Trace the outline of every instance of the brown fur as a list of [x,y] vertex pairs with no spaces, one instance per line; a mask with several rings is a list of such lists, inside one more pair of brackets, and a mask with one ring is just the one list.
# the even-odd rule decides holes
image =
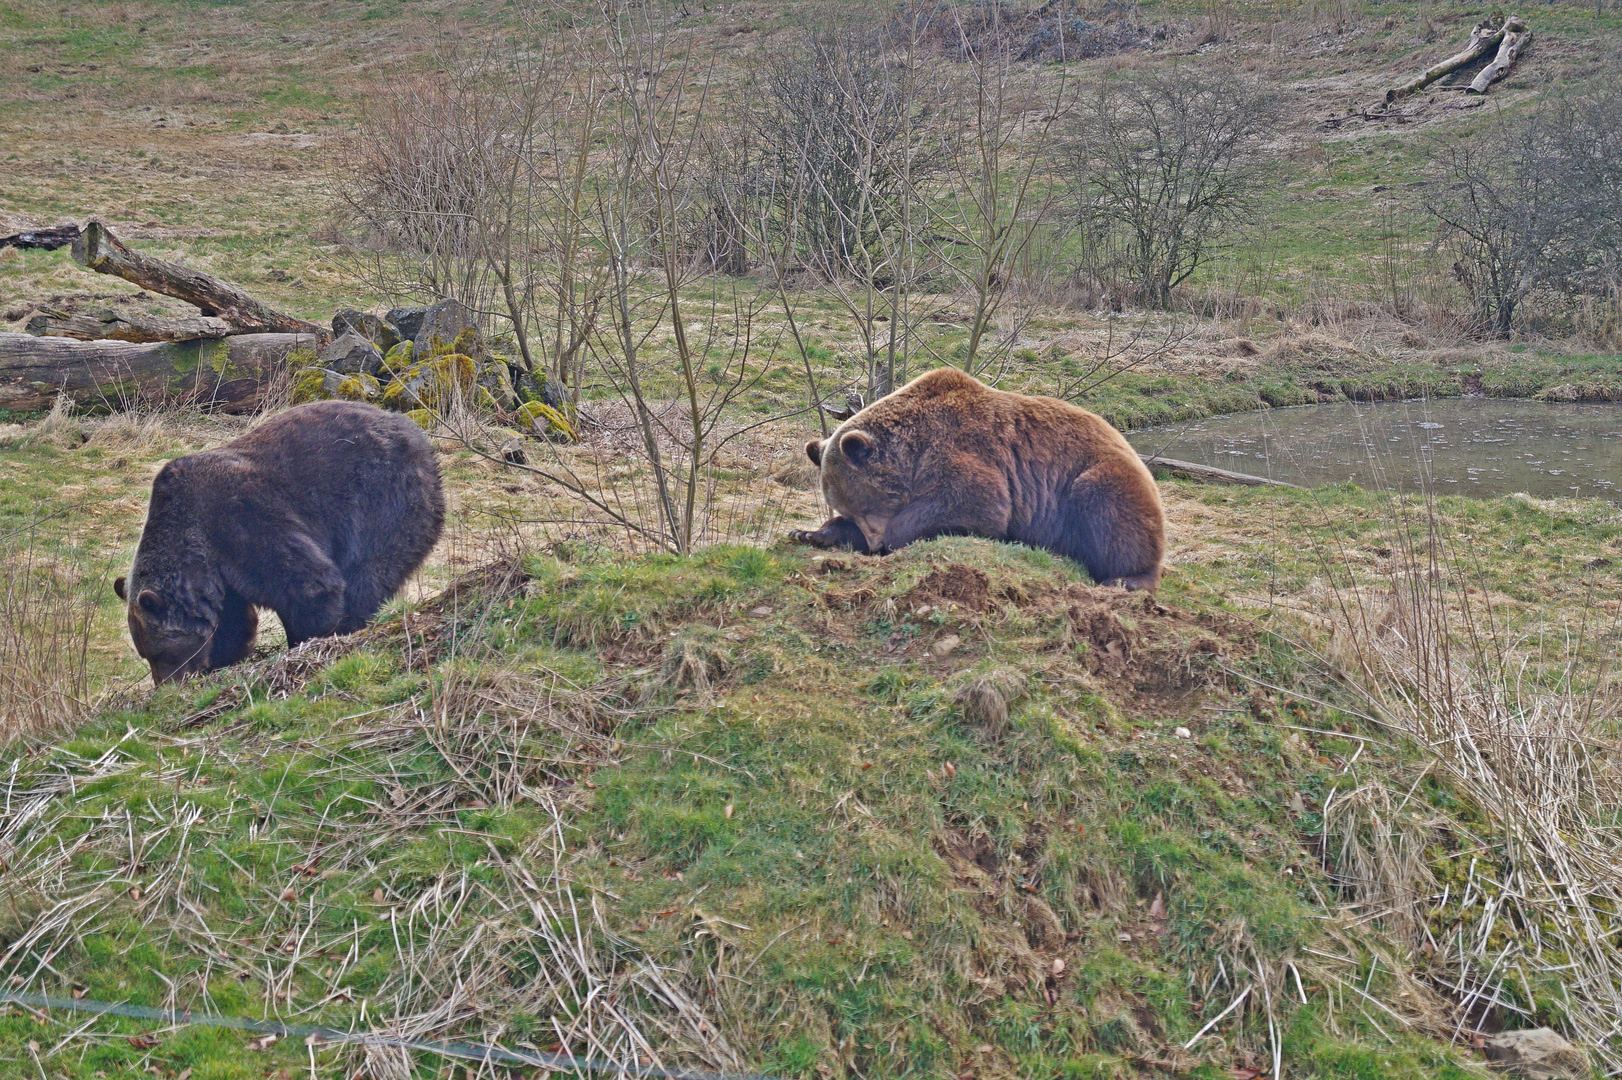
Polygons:
[[236,663],[252,648],[260,607],[277,611],[291,647],[311,638],[356,631],[393,595],[433,548],[442,526],[445,504],[431,442],[412,421],[365,404],[328,400],[288,410],[230,443],[168,462],[155,479],[147,518],[130,576],[114,581],[115,592],[125,601],[132,640],[159,683]]
[[836,515],[815,532],[793,531],[790,538],[826,547],[847,546],[879,554],[934,535],[965,534],[1038,546],[1081,562],[1097,582],[1150,590],[1157,586],[1164,552],[1164,516],[1154,479],[1125,438],[1100,417],[1058,400],[996,391],[958,369],[944,368],[927,373],[843,423],[827,440],[812,440],[805,449],[820,467],[824,496]]

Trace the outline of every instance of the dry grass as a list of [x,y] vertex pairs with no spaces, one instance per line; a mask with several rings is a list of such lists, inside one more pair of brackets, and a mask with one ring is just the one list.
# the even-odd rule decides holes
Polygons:
[[[491,471],[538,482],[547,499],[530,512],[509,509],[493,515],[485,526],[536,546],[582,541],[609,546],[626,554],[673,550],[653,471],[642,446],[634,412],[622,402],[592,402],[581,406],[578,419],[580,443],[561,444],[533,438],[522,440],[523,461],[509,460],[502,451],[516,433],[488,415],[454,404],[440,416],[432,433],[441,449],[473,454]],[[790,422],[724,424],[713,436],[705,465],[700,469],[694,549],[729,543],[769,544],[792,526],[817,519],[823,508],[815,483],[783,473],[783,441],[793,442],[800,430]],[[687,468],[681,446],[671,434],[686,413],[679,401],[653,404],[665,472],[674,475]]]
[[94,627],[94,604],[87,595],[84,567],[52,556],[39,542],[39,521],[0,537],[0,744],[20,735],[32,735],[71,726],[87,716],[92,706],[87,656]]
[[[1336,589],[1333,632],[1325,651],[1368,715],[1420,755],[1420,766],[1407,774],[1372,776],[1324,805],[1326,854],[1352,897],[1356,923],[1380,921],[1413,951],[1392,964],[1409,967],[1450,1001],[1451,1036],[1501,1025],[1528,1026],[1536,1015],[1559,1014],[1571,1039],[1592,1049],[1608,1074],[1622,1069],[1622,960],[1617,913],[1622,911],[1622,838],[1614,826],[1622,812],[1622,749],[1617,740],[1618,689],[1612,669],[1581,661],[1591,638],[1612,630],[1579,617],[1573,630],[1512,633],[1479,581],[1468,548],[1440,530],[1434,506],[1411,513],[1392,501],[1400,558],[1383,584],[1346,578]],[[1456,801],[1451,811],[1439,807],[1424,791],[1439,783]]]
[[[709,1012],[697,1003],[706,990],[688,972],[661,965],[609,928],[607,895],[576,879],[567,831],[581,769],[614,761],[615,688],[587,692],[547,669],[508,667],[466,644],[483,639],[482,616],[458,604],[459,590],[450,590],[438,629],[439,677],[405,702],[363,713],[359,723],[295,745],[280,779],[380,792],[380,799],[358,801],[363,812],[310,814],[283,799],[274,818],[259,818],[248,834],[298,843],[304,859],[289,870],[252,880],[254,901],[245,919],[211,909],[196,869],[240,835],[246,804],[206,815],[188,789],[208,782],[203,769],[258,773],[276,742],[235,731],[165,739],[156,767],[114,746],[99,758],[8,783],[0,819],[0,854],[17,929],[0,959],[16,989],[50,978],[52,957],[82,951],[84,938],[110,918],[123,918],[212,963],[211,971],[257,982],[279,1016],[289,1019],[358,1001],[350,986],[368,956],[361,939],[376,931],[333,915],[344,891],[322,883],[359,877],[378,882],[371,904],[387,928],[399,960],[359,1007],[362,1027],[413,1040],[479,1032],[484,1041],[559,1048],[626,1068],[680,1057],[727,1069],[741,1064]],[[51,839],[76,807],[68,792],[134,769],[168,790],[136,811],[93,824],[69,851]],[[344,651],[333,638],[308,644],[245,677],[285,697]],[[551,821],[516,850],[505,838],[459,826],[469,807],[540,814]],[[392,1078],[415,1075],[403,1050],[367,1045],[347,1048],[348,1073]],[[479,854],[428,867],[421,837],[470,838]],[[503,1017],[538,1018],[541,1027],[514,1033]],[[197,988],[171,982],[172,994],[208,993],[206,972]],[[449,769],[423,769],[423,761],[442,761]]]

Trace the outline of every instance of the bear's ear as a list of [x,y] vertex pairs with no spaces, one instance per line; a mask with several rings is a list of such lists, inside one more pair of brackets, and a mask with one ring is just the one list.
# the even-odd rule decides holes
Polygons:
[[126,577],[120,576],[115,579],[113,586],[114,591],[118,598],[123,601],[127,601],[126,586]]
[[165,605],[161,597],[151,589],[144,589],[138,594],[136,602],[138,606],[149,613],[156,614],[162,611]]
[[863,466],[871,456],[876,447],[876,443],[873,437],[864,431],[853,430],[844,434],[840,440],[840,450],[844,457],[853,465],[857,467]]
[[814,464],[820,467],[822,463],[823,444],[821,440],[810,440],[806,445],[805,450],[810,461]]

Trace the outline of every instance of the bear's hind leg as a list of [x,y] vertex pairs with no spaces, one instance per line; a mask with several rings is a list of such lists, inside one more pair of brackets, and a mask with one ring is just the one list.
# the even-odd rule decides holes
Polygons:
[[299,544],[301,561],[295,566],[284,585],[284,598],[275,607],[285,628],[289,648],[295,647],[309,639],[330,636],[340,632],[346,609],[346,583],[337,566],[311,543]]
[[814,531],[792,530],[787,534],[790,540],[825,548],[849,547],[859,554],[870,554],[866,538],[854,521],[836,514],[819,529]]
[[389,583],[379,580],[379,575],[366,566],[347,572],[343,613],[333,633],[338,634],[349,634],[364,628],[387,599],[398,591],[398,586],[389,587]]
[[1073,482],[1062,522],[1062,553],[1081,562],[1099,585],[1121,585],[1130,590],[1153,590],[1158,587],[1164,550],[1164,517],[1152,480],[1145,479],[1123,462],[1104,461],[1083,472]]

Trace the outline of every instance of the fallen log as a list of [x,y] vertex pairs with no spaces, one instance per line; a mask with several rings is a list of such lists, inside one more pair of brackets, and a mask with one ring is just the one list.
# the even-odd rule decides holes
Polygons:
[[1505,34],[1505,28],[1512,22],[1519,22],[1518,18],[1512,16],[1501,26],[1495,26],[1491,20],[1485,20],[1474,27],[1468,45],[1462,51],[1430,67],[1408,82],[1387,91],[1385,100],[1389,103],[1418,91],[1438,79],[1480,58],[1501,42]]
[[1140,455],[1140,459],[1153,471],[1159,471],[1187,477],[1196,481],[1247,486],[1276,486],[1299,489],[1300,486],[1257,476],[1235,472],[1197,463],[1165,458],[1157,455]]
[[310,335],[324,344],[331,339],[330,329],[313,324],[267,307],[237,287],[202,271],[137,253],[118,240],[102,222],[92,219],[72,246],[73,259],[88,269],[122,278],[148,290],[180,299],[198,307],[204,317],[219,317],[232,326],[234,333],[285,333]]
[[1518,17],[1512,16],[1505,21],[1502,39],[1495,59],[1479,72],[1468,87],[1467,92],[1474,94],[1484,94],[1492,83],[1500,79],[1514,66],[1525,47],[1530,44],[1531,32]]
[[35,249],[44,250],[55,250],[73,243],[80,235],[81,231],[77,224],[69,224],[23,231],[9,236],[0,237],[0,248],[11,247],[27,250]]
[[33,412],[50,408],[58,393],[65,393],[80,406],[123,408],[132,404],[164,402],[193,404],[231,413],[254,410],[265,387],[286,370],[288,354],[297,347],[313,347],[315,339],[309,334],[244,334],[221,338],[159,343],[92,342],[0,332],[0,411]]
[[41,337],[61,337],[84,341],[109,340],[140,343],[185,341],[199,338],[214,339],[229,336],[236,332],[225,320],[215,317],[168,318],[134,313],[121,313],[106,309],[74,313],[42,308],[26,324],[25,333]]

